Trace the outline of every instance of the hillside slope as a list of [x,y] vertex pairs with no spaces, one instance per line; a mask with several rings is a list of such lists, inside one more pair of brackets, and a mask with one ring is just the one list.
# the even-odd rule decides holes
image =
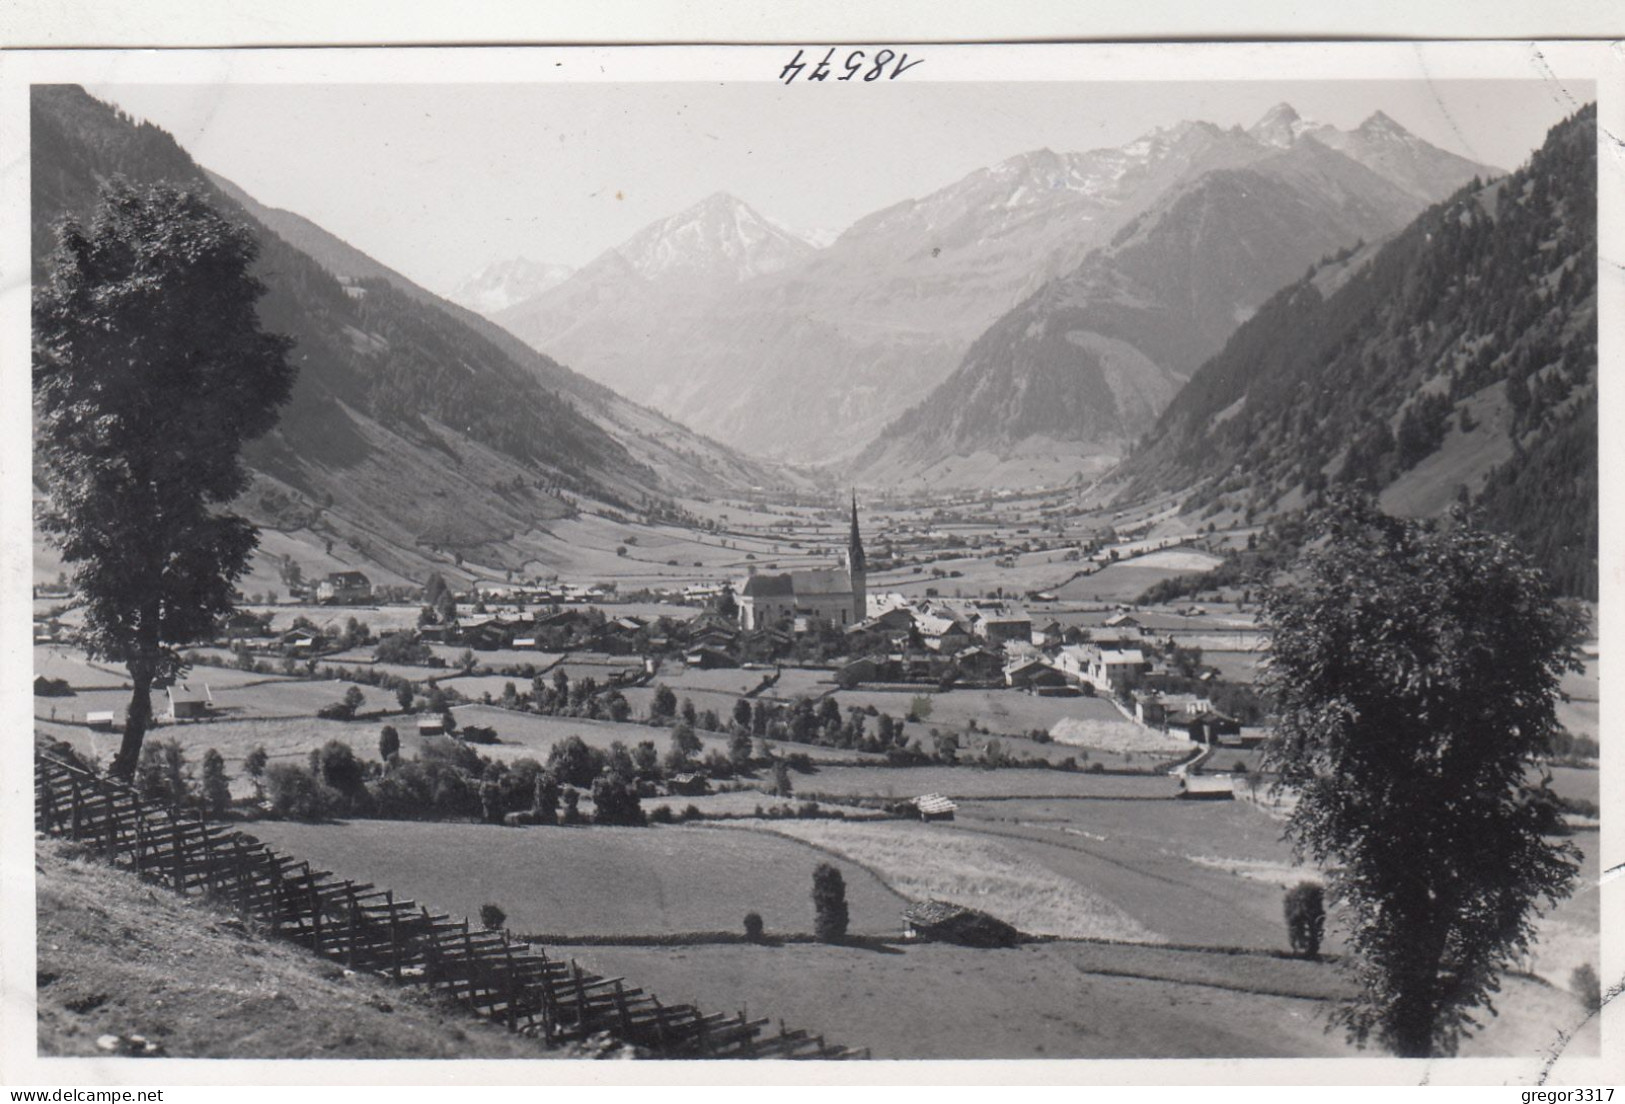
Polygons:
[[569,1056],[483,1020],[420,989],[395,987],[365,974],[349,974],[295,946],[270,939],[228,911],[145,884],[133,874],[113,870],[73,843],[43,838],[36,843],[38,1047],[41,1057],[108,1056],[96,1043],[102,1035],[140,1035],[162,1046],[164,1057],[253,1059],[480,1058],[529,1059]]
[[1188,377],[1264,300],[1315,260],[1349,245],[1386,236],[1403,226],[1423,205],[1413,192],[1320,142],[1312,131],[1258,143],[1266,152],[1244,165],[1212,170],[1171,190],[1070,273],[1051,281],[985,331],[945,383],[885,429],[854,463],[860,481],[885,483],[929,473],[952,458],[983,452],[1000,456],[1035,451],[1033,441],[1070,449],[1079,472],[1096,475],[1116,462],[1136,435],[1146,430]]
[[75,86],[35,86],[31,99],[33,278],[39,280],[54,242],[52,227],[65,213],[83,217],[93,208],[99,183],[118,173],[136,182],[165,181],[196,188],[227,215],[255,229],[262,246],[255,272],[269,290],[259,306],[265,328],[292,336],[299,379],[277,429],[245,450],[255,481],[237,507],[261,526],[293,532],[345,565],[371,568],[379,580],[418,579],[455,554],[500,570],[526,562],[519,538],[541,522],[597,504],[662,511],[674,494],[759,484],[773,478],[761,469],[542,357],[484,319],[445,302],[298,216],[264,207],[225,181],[212,180],[164,130],[134,121]]
[[1327,263],[1277,294],[1196,373],[1117,474],[1125,499],[1179,491],[1190,511],[1256,514],[1293,507],[1329,485],[1356,484],[1380,493],[1384,507],[1400,513],[1435,514],[1459,500],[1472,499],[1490,524],[1517,537],[1567,594],[1597,596],[1597,345],[1595,108],[1590,106],[1554,128],[1528,165],[1501,181],[1471,186],[1424,213],[1392,241]]

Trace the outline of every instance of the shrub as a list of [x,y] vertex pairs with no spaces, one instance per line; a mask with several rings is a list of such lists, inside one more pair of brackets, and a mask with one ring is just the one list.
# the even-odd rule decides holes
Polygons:
[[1602,1005],[1602,993],[1598,976],[1589,963],[1583,963],[1572,971],[1569,981],[1569,988],[1590,1013],[1598,1012]]
[[1101,774],[1105,773],[1105,768],[1103,763],[1099,762],[1091,762],[1087,769],[1087,773],[1096,774]]
[[74,696],[74,692],[65,679],[52,679],[37,675],[34,681],[34,695],[44,697],[57,697]]
[[745,914],[743,923],[746,939],[752,942],[761,942],[764,936],[764,924],[761,915],[753,910]]
[[492,727],[487,726],[465,725],[458,732],[459,738],[469,743],[485,745],[493,745],[500,742],[496,730]]
[[506,913],[501,907],[494,903],[487,902],[480,907],[480,916],[481,924],[485,930],[492,931],[500,930],[504,927],[507,917]]
[[1298,884],[1286,893],[1283,906],[1291,947],[1294,952],[1309,958],[1317,958],[1323,937],[1325,921],[1324,894],[1320,884],[1306,881]]
[[827,863],[820,863],[814,870],[812,897],[815,908],[815,935],[821,942],[838,943],[846,939],[849,917],[843,876],[837,868]]
[[681,811],[681,819],[685,821],[696,821],[702,819],[703,815],[700,809],[695,805],[690,803]]
[[325,814],[329,806],[328,792],[324,790],[314,773],[306,766],[294,763],[277,763],[269,766],[265,774],[272,812],[278,816],[307,820],[317,819]]
[[676,816],[669,805],[660,805],[647,813],[647,821],[652,824],[671,824],[675,822]]

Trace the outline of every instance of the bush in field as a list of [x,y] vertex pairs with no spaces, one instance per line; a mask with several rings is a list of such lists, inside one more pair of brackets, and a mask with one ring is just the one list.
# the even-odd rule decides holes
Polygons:
[[326,790],[312,771],[302,764],[282,762],[270,765],[266,771],[266,783],[272,811],[277,816],[305,820],[313,820],[324,816],[330,807],[330,791]]
[[458,737],[468,743],[487,745],[492,745],[500,743],[495,727],[486,726],[466,725],[459,730]]
[[1593,1013],[1599,1012],[1602,1005],[1602,993],[1598,976],[1589,963],[1583,963],[1572,971],[1569,981],[1569,987],[1572,993],[1581,1000],[1588,1012]]
[[623,776],[611,773],[602,776],[595,780],[592,791],[595,809],[594,823],[609,825],[642,826],[647,823],[637,791],[631,782]]
[[1325,921],[1324,894],[1321,884],[1305,881],[1295,886],[1285,895],[1283,907],[1291,947],[1294,952],[1309,958],[1317,958],[1323,937]]
[[391,725],[384,725],[381,730],[379,740],[379,749],[380,759],[386,764],[400,752],[400,739],[398,731]]
[[764,923],[760,913],[753,911],[745,913],[743,924],[746,938],[752,942],[761,942],[764,936]]
[[652,717],[657,720],[668,719],[676,715],[678,707],[676,695],[667,685],[661,684],[656,689],[651,708]]
[[226,773],[223,757],[217,749],[211,748],[206,751],[202,761],[201,798],[203,808],[211,815],[220,816],[229,808],[231,798],[229,786],[230,780]]
[[483,928],[488,931],[494,931],[501,930],[505,925],[507,916],[504,910],[495,903],[487,902],[480,907],[480,919]]
[[830,863],[820,863],[814,870],[812,897],[815,908],[815,935],[821,942],[838,943],[844,940],[847,933],[849,918],[844,879],[840,871]]
[[34,695],[44,697],[57,697],[74,696],[74,692],[65,679],[52,679],[37,675],[34,681]]
[[411,666],[425,666],[433,654],[429,646],[412,633],[406,632],[397,632],[385,635],[379,641],[374,651],[374,657],[379,662]]
[[700,809],[695,804],[689,803],[682,811],[680,816],[683,821],[696,821],[702,819],[703,815]]
[[677,819],[669,805],[659,805],[647,814],[647,821],[652,824],[671,824]]
[[347,689],[343,698],[339,701],[320,708],[317,715],[323,719],[352,720],[365,700],[362,691],[357,687],[352,685]]

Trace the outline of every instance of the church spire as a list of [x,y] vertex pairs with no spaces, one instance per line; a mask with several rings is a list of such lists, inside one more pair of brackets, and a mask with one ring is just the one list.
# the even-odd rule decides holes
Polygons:
[[848,551],[848,568],[855,572],[862,572],[866,569],[865,556],[861,541],[854,488],[852,492],[850,529]]

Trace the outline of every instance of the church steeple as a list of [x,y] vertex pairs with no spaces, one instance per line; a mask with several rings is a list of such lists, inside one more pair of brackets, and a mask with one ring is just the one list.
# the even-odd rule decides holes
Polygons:
[[853,623],[867,618],[866,571],[866,559],[860,535],[854,487],[852,492],[850,532],[847,553],[847,563],[853,599]]

